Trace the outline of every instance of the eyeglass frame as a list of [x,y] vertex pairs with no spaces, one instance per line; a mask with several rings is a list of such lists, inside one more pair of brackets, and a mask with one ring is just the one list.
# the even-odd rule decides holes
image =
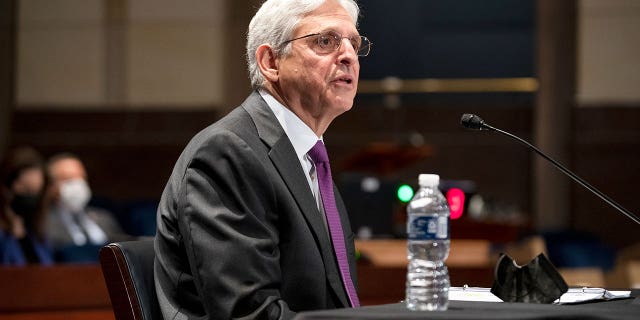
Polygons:
[[[284,48],[284,46],[293,41],[303,39],[314,36],[319,36],[316,38],[316,42],[319,46],[320,44],[321,35],[326,34],[331,36],[338,41],[338,45],[333,49],[327,53],[335,52],[341,48],[342,43],[342,39],[348,39],[351,43],[352,37],[347,36],[343,36],[339,33],[332,30],[327,31],[319,32],[306,35],[302,36],[282,42],[279,46],[280,48]],[[366,36],[358,35],[358,36],[361,40],[361,44],[358,49],[354,48],[358,57],[364,57],[368,56],[371,50],[371,45],[373,44]],[[364,48],[362,45],[365,41],[368,42],[366,54],[361,54],[358,52]]]

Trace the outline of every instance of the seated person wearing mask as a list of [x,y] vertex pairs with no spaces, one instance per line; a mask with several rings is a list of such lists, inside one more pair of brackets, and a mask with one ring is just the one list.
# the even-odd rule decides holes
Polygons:
[[42,208],[42,197],[44,189],[44,167],[43,159],[37,151],[29,147],[20,147],[9,151],[7,156],[3,161],[1,167],[2,188],[0,196],[0,264],[7,265],[41,264],[48,265],[53,263],[53,258],[51,250],[47,244],[44,232],[44,224],[45,214]]
[[160,200],[157,219],[155,274],[156,291],[164,319],[291,319],[298,311],[352,307],[358,307],[354,237],[344,205],[330,175],[329,161],[322,137],[332,120],[352,107],[357,88],[359,72],[359,57],[369,54],[370,42],[357,31],[358,6],[353,0],[269,0],[264,2],[250,23],[247,38],[247,57],[251,81],[255,90],[239,107],[195,136],[178,159]]
[[[103,209],[88,206],[92,193],[88,183],[86,170],[81,160],[73,154],[64,153],[53,156],[47,164],[47,172],[49,180],[49,185],[47,189],[47,205],[48,209],[47,234],[56,254],[56,259],[62,261],[97,261],[97,249],[101,246],[114,241],[128,240],[130,238],[124,232],[111,212]],[[86,254],[77,247],[86,247]]]

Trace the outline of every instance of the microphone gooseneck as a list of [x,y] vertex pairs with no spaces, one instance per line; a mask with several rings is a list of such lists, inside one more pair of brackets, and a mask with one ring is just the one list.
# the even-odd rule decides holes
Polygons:
[[640,225],[640,218],[622,206],[606,195],[566,168],[561,164],[552,158],[548,156],[538,148],[521,138],[510,133],[491,126],[479,117],[477,115],[469,114],[463,114],[460,121],[463,127],[473,130],[485,130],[494,131],[500,133],[518,141],[534,151],[545,159],[553,164],[557,168],[576,182],[597,196],[617,210],[635,222]]

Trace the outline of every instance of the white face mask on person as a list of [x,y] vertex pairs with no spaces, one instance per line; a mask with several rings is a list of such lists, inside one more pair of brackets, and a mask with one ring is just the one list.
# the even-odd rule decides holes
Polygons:
[[60,205],[69,210],[75,212],[82,211],[85,207],[89,201],[91,197],[91,190],[87,183],[84,179],[75,179],[62,182],[60,186]]

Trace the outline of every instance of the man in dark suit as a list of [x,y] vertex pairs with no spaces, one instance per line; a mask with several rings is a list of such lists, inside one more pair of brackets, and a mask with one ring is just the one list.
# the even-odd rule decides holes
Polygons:
[[299,311],[357,306],[353,236],[344,205],[331,180],[322,135],[334,118],[351,108],[357,87],[359,71],[358,57],[369,54],[370,42],[356,30],[358,7],[353,0],[323,0],[313,1],[269,0],[263,4],[250,23],[247,38],[247,57],[251,81],[255,91],[235,110],[194,137],[178,159],[161,199],[157,221],[155,274],[156,290],[165,319],[203,318],[218,319],[290,319]]
[[88,175],[84,164],[78,156],[70,153],[59,153],[50,158],[46,166],[47,182],[45,199],[43,206],[47,213],[46,226],[46,235],[53,248],[56,261],[61,262],[97,262],[97,249],[109,242],[131,240],[133,237],[125,233],[112,212],[89,205],[92,194],[88,181]]

